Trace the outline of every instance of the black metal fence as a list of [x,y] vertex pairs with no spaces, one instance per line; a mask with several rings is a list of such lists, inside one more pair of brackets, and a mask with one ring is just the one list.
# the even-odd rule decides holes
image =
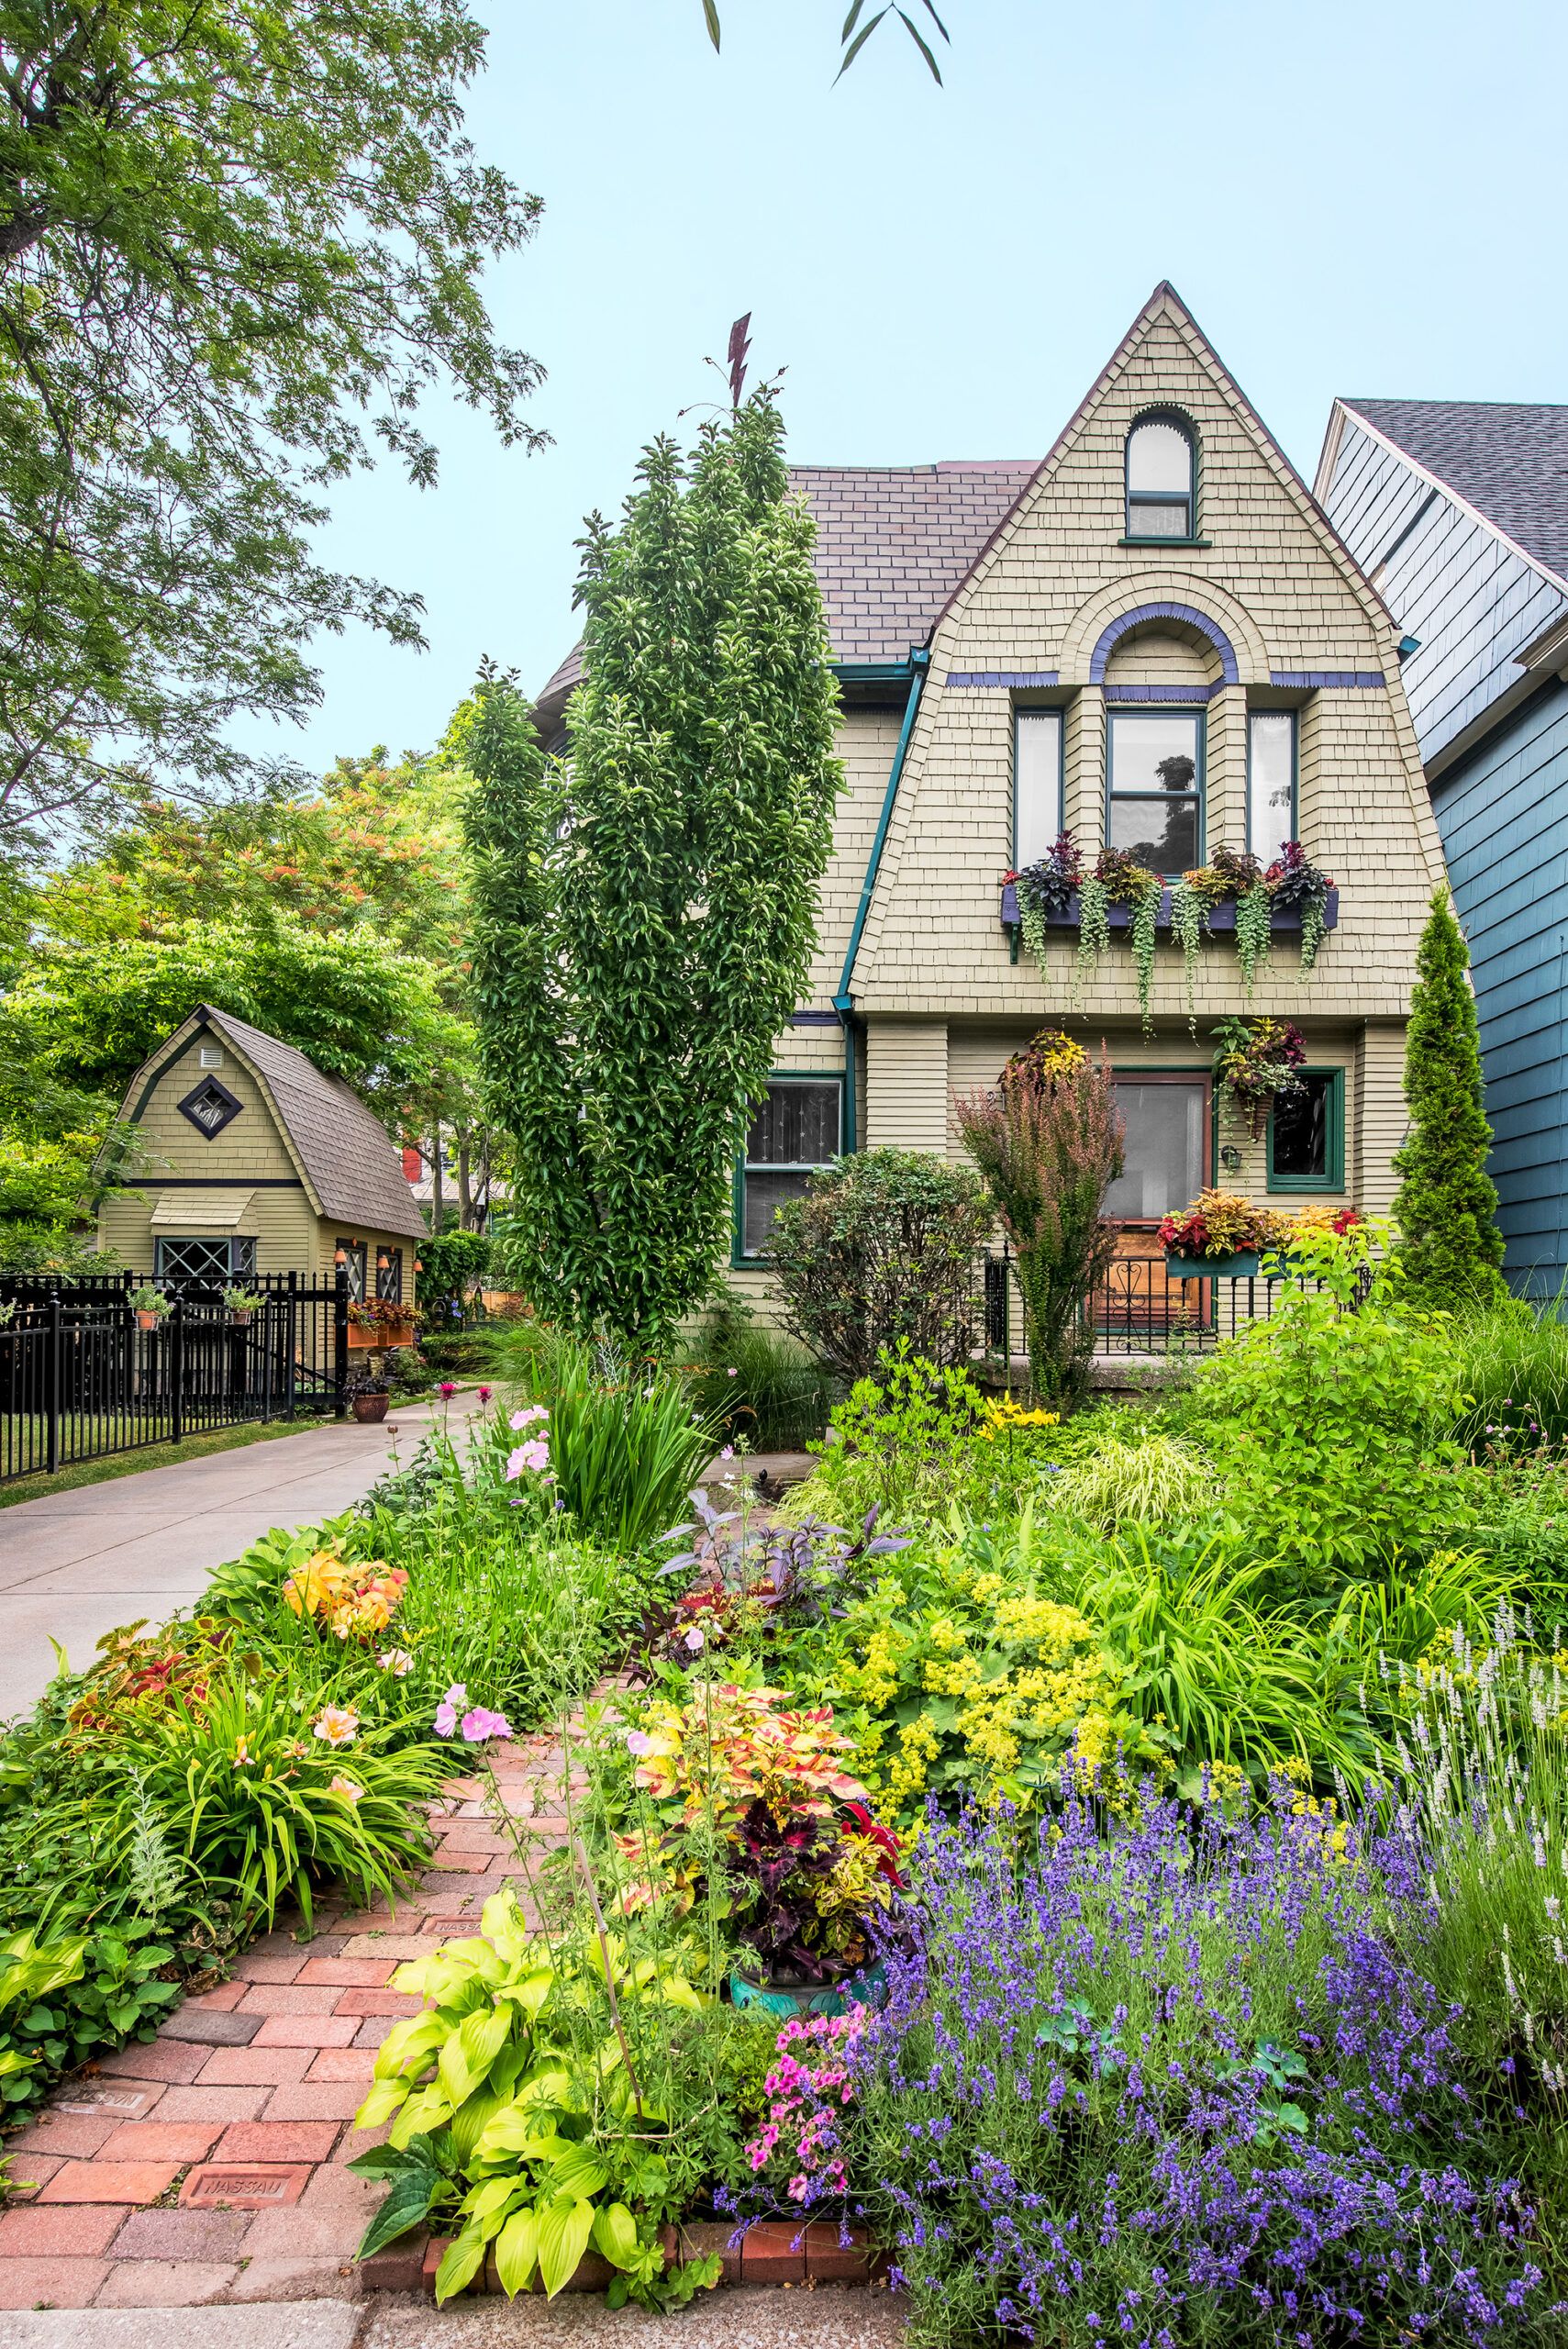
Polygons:
[[[1093,1333],[1093,1352],[1099,1358],[1158,1358],[1208,1351],[1251,1321],[1269,1318],[1283,1280],[1262,1275],[1205,1274],[1193,1277],[1173,1277],[1163,1252],[1119,1254],[1082,1308]],[[1025,1347],[1023,1314],[1011,1249],[1006,1242],[1000,1250],[986,1252],[982,1269],[984,1350],[1005,1364],[1024,1354]]]
[[348,1370],[349,1296],[345,1279],[314,1283],[295,1274],[256,1277],[247,1284],[261,1301],[247,1313],[226,1307],[221,1291],[169,1278],[157,1284],[170,1301],[169,1312],[151,1327],[141,1327],[128,1294],[147,1279],[133,1273],[55,1283],[21,1277],[0,1278],[0,1482],[174,1441],[202,1431],[314,1411],[343,1414]]

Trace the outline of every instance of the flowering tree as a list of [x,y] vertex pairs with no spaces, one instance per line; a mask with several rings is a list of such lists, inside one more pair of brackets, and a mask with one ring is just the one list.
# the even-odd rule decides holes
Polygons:
[[1049,1400],[1072,1403],[1085,1391],[1092,1335],[1081,1311],[1084,1299],[1106,1273],[1114,1247],[1114,1230],[1102,1217],[1105,1194],[1123,1165],[1123,1124],[1115,1108],[1108,1064],[1095,1065],[1078,1045],[1059,1035],[1047,1035],[1009,1063],[996,1087],[955,1101],[959,1128],[1015,1246],[1033,1386]]
[[466,809],[474,865],[473,954],[483,1046],[499,1118],[518,1146],[509,1223],[515,1277],[533,1300],[584,1334],[605,1330],[639,1349],[660,1343],[706,1288],[728,1224],[732,1162],[770,1068],[774,1038],[802,996],[840,771],[832,754],[838,701],[812,555],[816,529],[805,501],[789,495],[778,408],[765,385],[723,423],[709,424],[687,462],[667,438],[649,448],[619,531],[590,520],[578,598],[585,609],[585,680],[570,705],[570,758],[545,760],[535,745],[526,707],[506,680],[483,678],[460,749],[480,783]]

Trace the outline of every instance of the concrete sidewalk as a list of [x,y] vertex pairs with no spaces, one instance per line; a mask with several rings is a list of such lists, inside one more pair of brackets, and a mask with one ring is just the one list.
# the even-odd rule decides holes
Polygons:
[[297,1527],[346,1510],[399,1458],[408,1461],[421,1434],[447,1415],[455,1432],[479,1403],[470,1389],[444,1406],[439,1401],[396,1407],[380,1428],[347,1421],[26,1502],[0,1510],[0,1720],[30,1709],[58,1668],[50,1640],[59,1641],[73,1667],[84,1666],[101,1637],[128,1622],[163,1618],[198,1598],[213,1567],[230,1560],[270,1527]]

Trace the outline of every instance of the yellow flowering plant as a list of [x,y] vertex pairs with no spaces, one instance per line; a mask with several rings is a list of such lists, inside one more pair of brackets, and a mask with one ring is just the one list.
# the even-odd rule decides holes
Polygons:
[[899,1830],[917,1827],[928,1798],[1006,1798],[1027,1809],[1053,1797],[1068,1763],[1136,1776],[1167,1768],[1170,1748],[1158,1722],[1140,1722],[1126,1699],[1123,1669],[1105,1652],[1096,1627],[1081,1610],[1003,1574],[999,1551],[984,1528],[961,1524],[940,1547],[922,1545],[892,1560],[873,1590],[836,1624],[830,1650],[818,1639],[790,1658],[798,1675],[819,1675],[817,1693],[830,1698],[855,1741],[855,1763],[883,1819]]

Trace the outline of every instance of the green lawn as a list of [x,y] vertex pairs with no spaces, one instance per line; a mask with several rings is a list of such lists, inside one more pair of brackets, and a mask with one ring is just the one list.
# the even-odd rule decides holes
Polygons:
[[274,1420],[267,1424],[250,1423],[192,1434],[177,1443],[163,1442],[99,1459],[72,1464],[52,1475],[39,1472],[0,1483],[0,1509],[26,1501],[249,1445],[337,1424],[329,1416],[311,1415],[289,1420]]

